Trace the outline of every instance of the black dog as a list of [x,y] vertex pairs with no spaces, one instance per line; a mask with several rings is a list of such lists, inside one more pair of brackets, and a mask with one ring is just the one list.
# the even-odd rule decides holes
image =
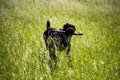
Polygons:
[[63,26],[63,29],[58,29],[52,28],[50,27],[50,23],[51,22],[47,21],[47,28],[43,35],[44,37],[45,42],[46,46],[46,49],[49,50],[49,54],[51,59],[54,60],[56,59],[55,51],[57,50],[61,51],[66,49],[67,50],[66,54],[69,58],[70,57],[70,53],[69,55],[71,44],[71,39],[72,35],[84,35],[81,33],[76,33],[75,31],[76,29],[74,25],[67,23]]

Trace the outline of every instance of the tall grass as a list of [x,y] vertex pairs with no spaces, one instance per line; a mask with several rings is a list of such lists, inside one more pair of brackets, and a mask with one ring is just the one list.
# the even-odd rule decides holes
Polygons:
[[[120,1],[118,0],[61,0],[27,0],[29,1],[23,0],[0,0],[0,80],[119,80],[120,70],[120,33]],[[52,73],[49,66],[49,60],[50,60],[48,51],[45,50],[45,46],[43,38],[43,33],[46,28],[46,23],[47,19],[51,21],[51,25],[56,28],[60,28],[67,22],[71,23],[76,25],[77,31],[83,32],[84,35],[80,37],[73,36],[72,41],[71,53],[72,59],[73,68],[71,68],[67,65],[67,61],[65,51],[61,52],[57,51],[57,58],[58,60],[57,65],[57,69]]]

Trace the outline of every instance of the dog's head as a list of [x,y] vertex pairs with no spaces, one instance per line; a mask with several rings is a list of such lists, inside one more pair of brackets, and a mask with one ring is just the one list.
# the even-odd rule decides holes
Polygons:
[[65,31],[66,35],[84,35],[82,33],[76,32],[75,33],[76,29],[75,26],[71,24],[67,23],[63,26],[63,31]]

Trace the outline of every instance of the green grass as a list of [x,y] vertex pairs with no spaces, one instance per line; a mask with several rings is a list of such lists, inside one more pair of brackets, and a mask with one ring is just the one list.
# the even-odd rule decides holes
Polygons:
[[[118,0],[61,0],[27,0],[29,1],[23,0],[0,0],[0,80],[120,80],[120,23],[120,1]],[[45,46],[43,38],[43,33],[46,28],[46,21],[50,19],[52,27],[60,28],[67,22],[75,25],[78,31],[82,32],[84,35],[79,37],[75,36],[72,37],[72,43],[71,52],[73,68],[71,68],[67,65],[67,61],[66,56],[64,51],[62,52],[57,51],[58,62],[57,63],[57,69],[51,73],[49,65],[49,60],[50,60],[48,51],[45,50]]]

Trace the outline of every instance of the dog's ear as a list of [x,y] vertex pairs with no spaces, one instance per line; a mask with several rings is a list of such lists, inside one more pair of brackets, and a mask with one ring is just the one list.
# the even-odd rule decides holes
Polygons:
[[66,23],[63,27],[63,31],[65,31],[69,25],[69,23]]

